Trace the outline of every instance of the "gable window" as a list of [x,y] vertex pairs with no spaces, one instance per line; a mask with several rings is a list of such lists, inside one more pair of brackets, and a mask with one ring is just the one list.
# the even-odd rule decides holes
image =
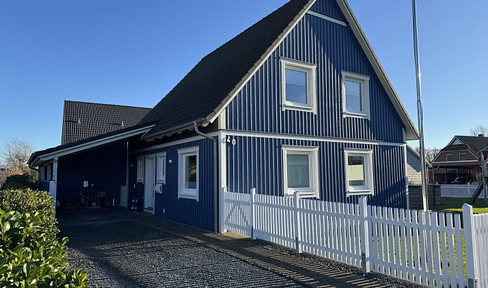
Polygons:
[[137,176],[136,183],[144,183],[144,156],[143,158],[142,156],[137,158]]
[[288,109],[316,112],[315,101],[316,96],[315,87],[316,78],[315,73],[316,66],[312,64],[294,61],[286,59],[281,59],[282,79],[282,98],[283,110]]
[[178,152],[179,163],[178,182],[178,198],[185,198],[190,199],[199,200],[199,156],[199,147],[190,147],[192,148],[179,149]]
[[451,154],[446,154],[446,161],[453,161],[453,155]]
[[319,197],[318,188],[318,147],[302,147],[288,146],[283,148],[284,195],[293,195],[295,191],[302,192],[301,195],[307,197]]
[[346,186],[347,196],[362,194],[374,194],[373,184],[372,161],[372,151],[354,150],[345,150],[345,157],[346,169],[345,173],[346,177]]
[[157,159],[156,166],[157,184],[165,184],[166,176],[166,152],[162,152],[164,153],[158,153],[156,159]]
[[342,71],[342,91],[343,111],[345,116],[353,116],[357,117],[368,118],[370,113],[369,94],[369,78],[368,76]]
[[461,153],[460,155],[459,153],[459,160],[462,161],[466,160],[466,154],[465,153]]

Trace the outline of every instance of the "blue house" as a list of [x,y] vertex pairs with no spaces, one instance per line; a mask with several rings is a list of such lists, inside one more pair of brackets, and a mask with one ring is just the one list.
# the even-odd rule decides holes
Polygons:
[[205,57],[153,108],[136,123],[119,129],[34,153],[29,162],[31,166],[43,167],[51,165],[53,172],[49,184],[50,192],[58,198],[79,198],[79,193],[98,186],[98,194],[90,197],[105,205],[131,206],[136,198],[139,209],[165,218],[210,230],[218,230],[219,190],[224,186],[228,191],[247,193],[253,187],[259,193],[286,197],[299,190],[305,196],[328,201],[355,203],[361,195],[369,195],[369,204],[404,208],[407,204],[406,140],[416,140],[418,134],[346,1],[342,0],[292,0]]

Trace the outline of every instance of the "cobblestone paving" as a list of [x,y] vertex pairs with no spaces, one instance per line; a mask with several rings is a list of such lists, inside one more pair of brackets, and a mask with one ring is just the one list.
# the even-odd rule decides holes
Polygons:
[[207,247],[203,245],[145,225],[126,217],[127,213],[113,213],[101,210],[97,211],[84,210],[86,211],[69,211],[57,213],[60,220],[61,236],[69,236],[68,248],[68,259],[71,267],[84,269],[89,272],[90,280],[89,284],[93,287],[249,287],[305,287],[291,279],[247,263],[234,257]]

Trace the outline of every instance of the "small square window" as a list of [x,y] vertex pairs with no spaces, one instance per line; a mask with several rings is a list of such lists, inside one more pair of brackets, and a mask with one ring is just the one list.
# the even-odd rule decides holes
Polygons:
[[178,188],[178,198],[186,198],[190,199],[199,200],[199,161],[198,157],[199,147],[192,147],[178,150],[179,159]]
[[283,110],[288,109],[299,110],[303,111],[316,112],[315,101],[316,96],[315,87],[315,65],[311,64],[294,61],[286,59],[281,59],[282,75],[282,102]]
[[453,161],[453,155],[451,154],[446,154],[446,161]]
[[459,153],[459,160],[461,161],[465,161],[466,159],[466,154],[465,153],[461,153],[460,155]]
[[346,184],[347,196],[353,195],[364,194],[374,194],[373,184],[372,163],[372,151],[350,150],[345,150],[346,176]]
[[296,191],[301,192],[301,196],[315,197],[319,198],[318,187],[318,147],[297,147],[291,146],[289,147],[283,147],[284,187],[285,187],[284,195],[293,195]]
[[342,71],[342,89],[343,107],[343,111],[345,116],[352,116],[365,118],[369,118],[370,109],[369,104],[369,77],[367,76],[352,73],[348,72]]

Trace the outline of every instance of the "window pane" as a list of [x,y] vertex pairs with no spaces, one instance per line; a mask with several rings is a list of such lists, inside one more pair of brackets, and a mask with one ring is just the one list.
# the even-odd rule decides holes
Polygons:
[[197,170],[197,166],[196,164],[197,162],[196,155],[192,155],[190,156],[186,156],[185,159],[185,188],[196,189]]
[[466,154],[459,154],[459,160],[464,161],[462,160],[466,160]]
[[446,154],[446,161],[453,161],[453,155],[451,154]]
[[351,81],[349,80],[345,80],[346,98],[346,110],[349,112],[360,113],[362,112],[361,99],[361,84],[358,82]]
[[362,156],[348,156],[348,170],[349,182],[349,186],[364,186],[366,185],[365,180],[364,162],[364,157]]
[[309,178],[309,159],[308,155],[300,154],[287,154],[287,168],[288,188],[299,188],[310,187]]
[[286,100],[292,102],[307,104],[307,74],[306,72],[289,69],[285,69],[286,73],[285,77],[286,81]]

